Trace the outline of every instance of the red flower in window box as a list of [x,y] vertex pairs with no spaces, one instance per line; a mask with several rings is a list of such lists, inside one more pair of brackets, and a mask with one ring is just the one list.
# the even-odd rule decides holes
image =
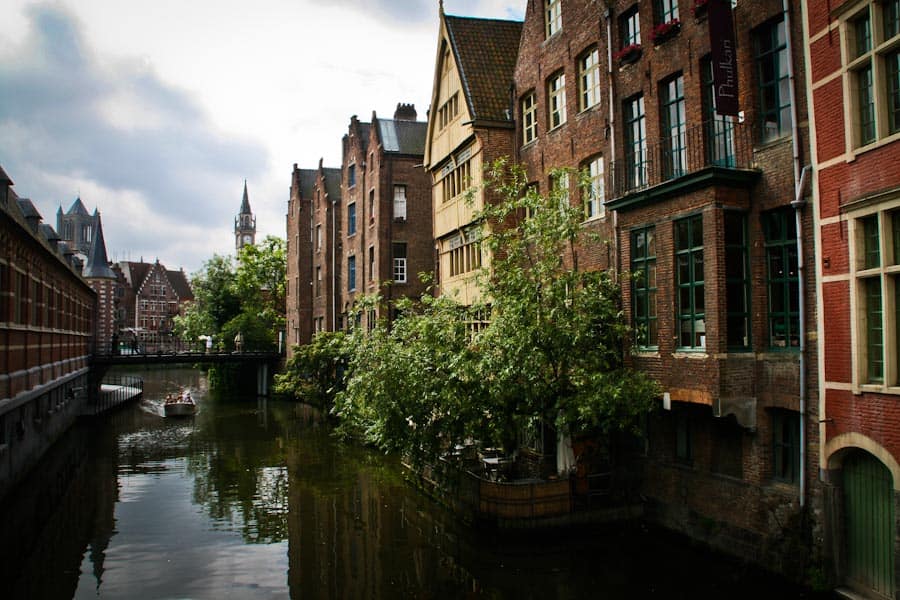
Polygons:
[[676,18],[670,21],[656,25],[651,34],[651,39],[655,45],[657,45],[675,36],[680,31],[681,25],[680,20]]
[[630,44],[613,53],[613,59],[623,64],[629,64],[634,62],[641,56],[642,48],[640,44]]
[[709,0],[694,0],[694,4],[692,10],[693,15],[697,18],[699,18],[705,15],[707,11],[708,5]]

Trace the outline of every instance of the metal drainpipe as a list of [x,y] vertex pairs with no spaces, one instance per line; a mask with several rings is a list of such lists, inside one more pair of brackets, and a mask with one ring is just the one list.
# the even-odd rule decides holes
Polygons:
[[793,54],[792,31],[788,0],[782,0],[785,29],[787,59],[787,71],[789,82],[789,96],[791,108],[792,130],[792,158],[795,190],[794,199],[791,203],[795,210],[795,224],[797,239],[799,297],[798,302],[799,316],[799,376],[800,448],[799,501],[801,509],[805,506],[806,486],[806,450],[805,446],[806,436],[806,344],[804,260],[801,211],[805,201],[802,197],[804,179],[808,167],[800,168],[799,129],[796,99]]
[[[614,78],[612,54],[612,40],[611,9],[607,8],[605,12],[608,68],[608,111],[610,148],[608,159],[612,159],[615,154],[615,125],[614,108],[615,98],[613,82]],[[613,247],[615,251],[615,262],[616,268],[612,271],[617,282],[621,258],[619,247],[619,238],[617,212],[613,211]],[[615,171],[613,167],[613,160],[607,160],[607,166],[610,172],[608,188],[606,194],[614,193],[615,188]]]
[[332,224],[331,228],[332,238],[331,248],[332,256],[331,266],[332,280],[332,287],[331,291],[332,301],[332,315],[331,332],[336,331],[336,306],[337,288],[338,284],[336,272],[336,231],[335,210],[336,200],[332,200],[330,209],[331,211],[331,218]]

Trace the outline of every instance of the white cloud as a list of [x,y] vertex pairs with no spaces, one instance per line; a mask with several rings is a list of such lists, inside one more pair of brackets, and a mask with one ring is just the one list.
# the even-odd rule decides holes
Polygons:
[[[49,5],[23,0],[8,0],[0,10],[0,88],[0,144],[5,150],[2,160],[20,195],[31,197],[48,223],[55,226],[56,207],[67,208],[79,191],[87,207],[100,206],[110,255],[157,256],[170,267],[196,271],[211,254],[233,252],[233,217],[240,205],[243,179],[247,177],[252,208],[257,215],[258,235],[283,235],[292,163],[314,168],[323,157],[327,166],[339,165],[341,139],[353,114],[367,121],[375,109],[381,117],[392,115],[397,102],[413,102],[424,120],[429,101],[438,22],[434,0],[339,0],[327,5],[306,0],[262,0],[251,5],[237,0],[183,2],[179,0],[61,0]],[[446,13],[521,19],[525,0],[446,0]]]

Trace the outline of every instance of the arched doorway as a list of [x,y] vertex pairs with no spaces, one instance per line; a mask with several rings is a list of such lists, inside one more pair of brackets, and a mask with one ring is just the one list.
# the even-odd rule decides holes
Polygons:
[[888,468],[869,453],[857,449],[845,457],[842,468],[846,557],[845,563],[847,583],[862,590],[873,590],[887,597],[894,597],[894,562],[895,524],[892,475]]

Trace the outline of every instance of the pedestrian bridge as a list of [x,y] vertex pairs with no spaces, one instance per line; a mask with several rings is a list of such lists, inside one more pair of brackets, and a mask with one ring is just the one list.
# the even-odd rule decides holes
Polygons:
[[269,381],[272,368],[282,357],[282,353],[272,350],[262,350],[249,348],[231,351],[219,348],[207,348],[194,342],[189,343],[173,338],[169,338],[162,342],[147,343],[117,344],[106,347],[96,347],[91,356],[91,364],[94,369],[102,374],[111,366],[118,365],[213,364],[252,364],[256,366],[257,376],[257,394],[264,396],[269,396]]

